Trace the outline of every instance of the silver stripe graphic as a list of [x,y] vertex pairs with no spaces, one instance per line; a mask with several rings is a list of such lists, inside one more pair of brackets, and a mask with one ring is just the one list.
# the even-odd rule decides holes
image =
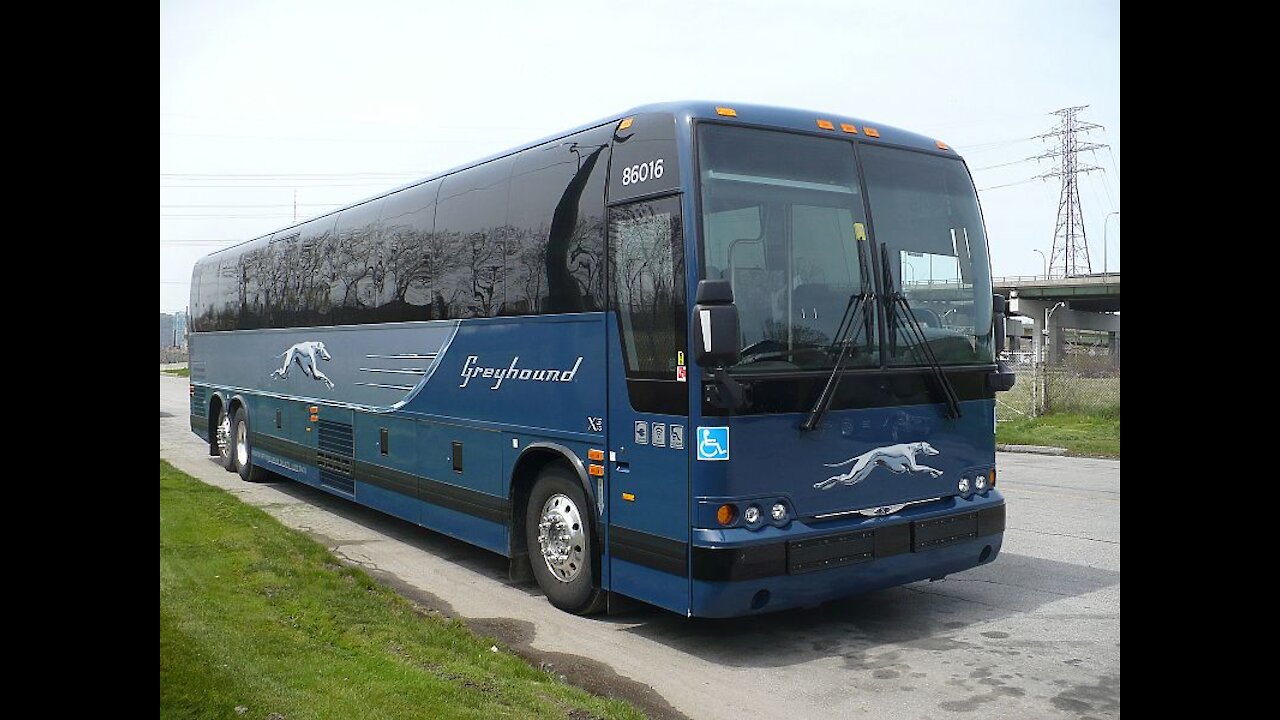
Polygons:
[[355,385],[405,391],[409,391],[413,390],[414,386],[372,383],[355,383]]
[[366,359],[423,359],[428,360],[435,359],[439,353],[413,354],[408,352],[404,354],[382,355],[373,354],[365,355]]
[[393,369],[371,368],[359,368],[360,371],[380,373],[406,374],[423,376],[426,372],[426,368],[411,368]]
[[[814,516],[815,519],[824,519],[854,514],[865,514],[866,512],[875,510],[877,506],[871,507],[831,513],[819,514]],[[899,510],[906,507],[919,504],[934,502],[943,498],[941,497],[923,499],[901,504]]]

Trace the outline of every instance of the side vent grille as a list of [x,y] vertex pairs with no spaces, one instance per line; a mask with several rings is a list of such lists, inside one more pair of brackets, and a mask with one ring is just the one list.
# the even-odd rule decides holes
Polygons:
[[208,392],[208,388],[199,386],[193,388],[191,396],[191,414],[200,417],[206,417],[208,410],[207,400]]
[[318,444],[317,461],[322,485],[351,494],[355,493],[351,473],[354,447],[352,425],[321,420],[318,423]]

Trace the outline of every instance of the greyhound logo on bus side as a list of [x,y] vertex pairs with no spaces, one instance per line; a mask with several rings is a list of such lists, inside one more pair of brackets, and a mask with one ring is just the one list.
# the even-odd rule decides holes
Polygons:
[[896,474],[926,472],[932,477],[942,476],[943,471],[917,463],[916,455],[934,456],[941,453],[926,442],[916,442],[879,447],[839,463],[823,465],[832,468],[849,465],[853,466],[848,472],[832,476],[812,486],[818,489],[829,489],[837,485],[851,486],[864,481],[877,467],[883,467]]
[[324,343],[319,341],[306,341],[297,343],[276,357],[281,357],[285,358],[283,365],[271,373],[272,378],[287,379],[291,366],[295,363],[300,367],[305,375],[315,380],[323,382],[332,390],[334,383],[318,367],[319,360],[330,361],[331,356],[326,349]]

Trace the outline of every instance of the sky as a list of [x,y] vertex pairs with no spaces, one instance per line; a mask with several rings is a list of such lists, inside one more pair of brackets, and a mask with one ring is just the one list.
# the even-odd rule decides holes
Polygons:
[[223,0],[162,0],[160,7],[160,310],[167,313],[186,308],[193,263],[211,251],[323,213],[437,172],[647,103],[691,99],[796,107],[898,127],[941,139],[966,158],[980,193],[995,275],[1042,275],[1052,243],[1061,187],[1057,179],[1032,179],[1056,169],[1052,161],[1027,160],[1053,148],[1037,136],[1053,129],[1056,109],[1088,104],[1080,118],[1102,126],[1082,139],[1109,146],[1080,157],[1101,170],[1081,176],[1080,193],[1093,271],[1109,270],[1119,271],[1120,209],[1120,25],[1118,0],[979,0],[975,2],[775,0],[486,2]]

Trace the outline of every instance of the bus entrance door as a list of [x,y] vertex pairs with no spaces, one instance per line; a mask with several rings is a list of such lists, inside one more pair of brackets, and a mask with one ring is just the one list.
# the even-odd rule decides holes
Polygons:
[[689,612],[689,455],[691,443],[688,433],[689,384],[685,381],[686,302],[680,196],[668,197],[619,205],[609,208],[610,311],[607,316],[609,482],[607,539],[610,590],[681,613]]

